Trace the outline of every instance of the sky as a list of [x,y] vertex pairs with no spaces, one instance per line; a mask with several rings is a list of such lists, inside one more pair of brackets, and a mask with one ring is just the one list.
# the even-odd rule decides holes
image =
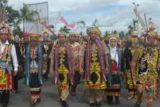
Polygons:
[[[120,31],[125,31],[127,30],[129,25],[132,24],[132,19],[136,17],[135,16],[133,10],[134,7],[132,3],[133,2],[140,4],[138,8],[139,11],[143,18],[144,13],[146,13],[147,19],[152,18],[152,20],[156,25],[157,29],[159,29],[160,27],[160,16],[159,12],[160,8],[160,0],[9,0],[9,5],[15,7],[13,8],[20,9],[23,5],[23,3],[29,4],[43,2],[48,2],[49,14],[49,21],[51,24],[55,24],[57,16],[62,15],[69,23],[76,22],[81,20],[85,21],[85,22],[87,26],[91,26],[95,19],[99,20],[98,21],[98,25],[102,26],[104,26],[100,28],[104,31],[109,30],[107,31],[115,30],[113,29]],[[56,25],[59,26],[61,25]]]

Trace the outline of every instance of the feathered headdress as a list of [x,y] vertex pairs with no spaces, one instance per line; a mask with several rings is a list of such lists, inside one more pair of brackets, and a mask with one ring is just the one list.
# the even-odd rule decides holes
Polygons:
[[96,34],[99,36],[101,36],[101,33],[100,29],[96,26],[92,27],[89,27],[87,30],[87,34],[95,33]]

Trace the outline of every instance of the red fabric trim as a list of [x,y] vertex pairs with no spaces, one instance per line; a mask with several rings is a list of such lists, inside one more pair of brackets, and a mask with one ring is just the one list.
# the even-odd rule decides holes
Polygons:
[[111,66],[112,72],[118,71],[118,65],[116,61],[114,60],[112,60],[112,65]]

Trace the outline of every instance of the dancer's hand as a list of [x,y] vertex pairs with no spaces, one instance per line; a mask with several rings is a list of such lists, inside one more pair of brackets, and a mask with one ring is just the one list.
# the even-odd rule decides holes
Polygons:
[[13,76],[16,76],[18,72],[19,71],[14,71],[13,74]]

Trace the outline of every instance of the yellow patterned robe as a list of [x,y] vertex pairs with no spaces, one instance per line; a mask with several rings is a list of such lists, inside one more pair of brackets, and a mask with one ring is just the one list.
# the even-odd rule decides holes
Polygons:
[[[152,51],[151,55],[148,51],[147,52],[145,48],[139,48],[138,51],[138,60],[137,60],[138,62],[136,68],[136,73],[137,87],[141,87],[142,91],[143,91],[145,100],[148,101],[153,101],[153,100],[155,97],[157,93],[157,76],[158,78],[157,68],[158,56],[159,52],[158,49],[154,48],[151,49]],[[143,68],[144,66],[143,62],[144,60],[146,64],[147,62],[147,68],[145,72],[140,73],[140,68]]]
[[90,72],[91,74],[94,73],[98,76],[98,79],[97,80],[94,84],[92,80],[91,82],[91,79],[87,79],[85,82],[86,87],[89,89],[96,89],[94,90],[102,89],[106,89],[107,86],[106,85],[105,81],[100,78],[102,78],[102,74],[100,73],[102,73],[100,67],[100,61],[98,61],[98,47],[94,45],[93,44],[91,51],[92,49],[91,54],[91,61]]
[[[126,86],[128,90],[130,95],[134,95],[135,94],[136,86],[136,70],[132,70],[132,67],[131,69],[127,69],[125,72],[126,78],[126,85],[128,86]],[[133,56],[136,51],[137,51],[138,47],[131,47],[130,51],[131,49],[131,53]],[[130,63],[131,65],[131,62]]]
[[57,84],[60,97],[62,101],[67,99],[67,98],[69,94],[69,70],[67,66],[66,67],[67,59],[66,61],[67,55],[66,56],[67,53],[65,47],[60,47],[59,50],[59,63],[58,72],[59,78]]

